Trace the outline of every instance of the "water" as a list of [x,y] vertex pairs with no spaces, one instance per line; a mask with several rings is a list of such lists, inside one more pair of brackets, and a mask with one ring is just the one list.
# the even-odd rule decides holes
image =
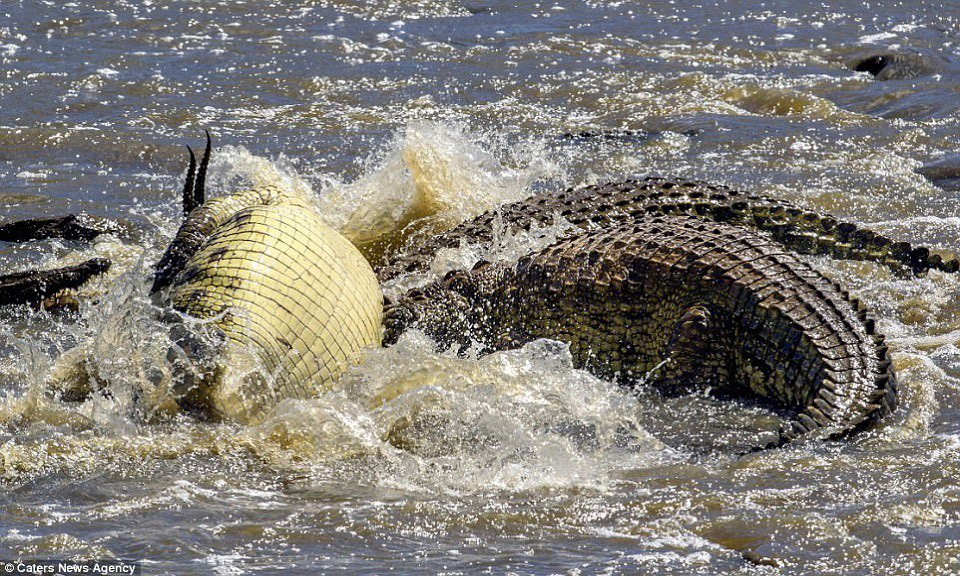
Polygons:
[[[328,397],[284,404],[264,425],[249,428],[199,422],[171,411],[164,390],[143,384],[165,367],[166,332],[152,320],[142,281],[179,223],[177,194],[185,165],[184,143],[199,145],[207,127],[219,143],[210,174],[214,191],[277,179],[313,190],[329,222],[365,243],[392,223],[411,220],[427,201],[433,230],[528,193],[650,173],[683,175],[776,195],[868,225],[897,238],[955,251],[960,235],[958,196],[915,173],[922,164],[956,152],[960,139],[960,3],[845,3],[800,7],[790,2],[548,2],[513,8],[494,2],[97,1],[51,2],[4,0],[0,5],[0,185],[3,219],[81,211],[122,220],[136,233],[80,247],[56,241],[0,248],[0,265],[10,270],[105,255],[118,262],[113,273],[93,287],[75,320],[16,310],[0,320],[0,558],[137,558],[150,574],[348,573],[685,574],[952,574],[960,571],[960,321],[957,277],[897,278],[873,264],[812,260],[876,310],[903,385],[903,408],[880,429],[849,442],[800,444],[739,458],[736,453],[776,425],[771,413],[697,396],[665,401],[650,391],[629,394],[571,367],[565,349],[544,342],[483,359],[456,359],[435,352],[414,333],[394,349],[375,352]],[[82,341],[93,342],[86,361],[110,383],[112,395],[79,408],[44,400],[40,385],[64,351]],[[919,53],[934,63],[934,75],[880,83],[847,67],[854,58],[893,48]],[[441,255],[433,273],[481,257],[513,257],[541,240],[504,237],[491,255],[467,247]],[[565,132],[635,130],[606,138],[568,139]]]

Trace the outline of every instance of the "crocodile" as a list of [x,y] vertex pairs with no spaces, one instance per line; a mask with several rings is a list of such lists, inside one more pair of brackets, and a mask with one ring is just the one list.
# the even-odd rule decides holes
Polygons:
[[709,386],[727,395],[760,398],[789,412],[790,418],[780,430],[775,446],[815,431],[837,438],[863,429],[895,410],[898,390],[887,345],[864,307],[834,282],[821,275],[777,241],[746,228],[687,216],[642,213],[629,222],[569,236],[514,263],[480,263],[471,270],[452,271],[441,279],[412,290],[384,309],[385,344],[392,344],[407,328],[419,328],[435,340],[441,349],[471,350],[482,354],[518,346],[541,337],[568,342],[576,366],[628,385],[645,382],[669,394],[688,392],[696,386]]
[[327,225],[304,194],[268,184],[206,200],[203,186],[210,153],[210,138],[208,133],[206,149],[195,178],[196,160],[192,150],[182,199],[186,218],[156,267],[151,293],[157,304],[208,322],[218,341],[213,350],[189,331],[179,331],[176,341],[198,367],[214,355],[215,367],[201,371],[198,379],[184,373],[178,401],[182,407],[221,419],[251,424],[259,423],[282,399],[312,397],[329,388],[348,367],[359,362],[366,350],[380,345],[382,298],[373,270],[354,245]]
[[937,71],[937,66],[930,60],[920,54],[912,53],[882,53],[870,55],[856,60],[850,65],[856,72],[866,72],[872,75],[878,81],[913,79],[924,75],[929,75]]
[[[204,187],[211,146],[209,136],[199,168],[192,148],[182,201],[185,220],[157,264],[149,292],[161,320],[168,324],[172,345],[167,355],[172,369],[153,384],[155,389],[169,390],[177,407],[202,417],[257,425],[284,399],[313,397],[330,388],[344,371],[361,360],[366,350],[381,345],[382,296],[373,270],[356,247],[324,222],[306,195],[273,185],[263,185],[206,199]],[[62,355],[47,377],[48,389],[64,401],[82,401],[96,393],[111,394],[98,374],[88,341]]]
[[[866,229],[771,198],[695,181],[653,177],[537,195],[465,222],[373,267],[345,239],[325,224],[305,197],[269,185],[205,200],[203,183],[210,152],[209,136],[199,172],[193,150],[182,197],[186,219],[156,267],[151,292],[159,305],[210,321],[230,347],[219,364],[183,397],[184,406],[202,408],[229,419],[256,422],[283,397],[305,397],[329,388],[346,367],[359,361],[366,348],[394,342],[409,326],[423,329],[442,345],[475,346],[487,353],[541,337],[568,342],[579,367],[628,384],[648,380],[669,393],[707,384],[730,393],[762,398],[792,413],[780,436],[781,443],[816,430],[839,436],[865,428],[897,407],[897,388],[886,343],[863,306],[797,256],[819,254],[879,262],[901,273],[958,272],[959,263]],[[515,231],[549,223],[559,216],[573,226],[557,243],[512,263],[482,264],[402,294],[395,303],[383,300],[377,283],[427,269],[438,248],[492,242],[499,228]],[[194,344],[187,337],[180,342],[189,355]],[[259,370],[242,360],[253,356]]]
[[[74,301],[70,293],[110,268],[112,262],[103,258],[92,258],[80,263],[52,269],[30,270],[0,275],[0,307],[22,305],[28,305],[49,310],[72,309]],[[22,243],[55,238],[78,242],[89,241],[102,234],[121,232],[120,226],[114,222],[83,214],[28,219],[0,224],[0,243]]]
[[29,304],[46,309],[56,309],[61,307],[61,296],[64,292],[78,288],[92,278],[107,271],[111,264],[109,260],[102,258],[92,258],[81,263],[54,269],[24,271],[10,274],[0,275],[0,306]]
[[794,252],[801,254],[823,254],[838,258],[879,262],[899,273],[910,272],[921,275],[932,269],[955,274],[960,268],[960,263],[954,257],[946,260],[926,247],[915,247],[907,242],[893,240],[881,234],[815,211],[809,210],[780,199],[695,180],[651,176],[641,179],[631,179],[578,188],[570,188],[560,193],[544,192],[486,213],[435,236],[413,240],[406,252],[394,256],[375,266],[379,280],[384,282],[405,274],[427,271],[438,249],[458,247],[462,244],[490,244],[499,229],[515,233],[539,225],[547,225],[559,217],[579,229],[594,230],[638,220],[649,214],[686,214],[707,220],[742,226],[765,232]]

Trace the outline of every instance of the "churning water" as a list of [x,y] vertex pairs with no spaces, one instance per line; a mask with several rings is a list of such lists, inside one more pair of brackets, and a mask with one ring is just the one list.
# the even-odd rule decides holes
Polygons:
[[[846,442],[813,442],[739,457],[776,425],[776,417],[759,407],[716,401],[703,394],[667,400],[648,390],[625,391],[572,367],[565,347],[547,341],[478,359],[437,354],[423,337],[411,332],[394,348],[372,352],[330,395],[284,403],[259,427],[204,423],[175,412],[163,385],[168,337],[146,298],[145,279],[180,221],[178,193],[185,164],[184,143],[200,144],[205,127],[216,135],[210,187],[219,192],[266,180],[312,190],[326,219],[360,243],[370,242],[392,225],[429,213],[427,232],[535,192],[651,173],[699,178],[784,198],[874,227],[894,237],[955,251],[960,240],[956,150],[960,142],[960,3],[645,2],[554,1],[516,5],[478,0],[272,0],[1,0],[0,10],[0,220],[82,211],[121,220],[131,234],[82,246],[57,241],[0,246],[0,265],[5,272],[105,255],[117,263],[109,275],[91,286],[77,316],[64,318],[23,309],[4,311],[0,327],[0,558],[123,558],[143,561],[146,574],[396,573],[637,574],[954,574],[960,572],[960,300],[957,277],[898,278],[874,264],[813,260],[876,310],[901,379],[904,406],[879,429]],[[80,356],[112,392],[80,406],[52,402],[40,385],[66,354]],[[439,254],[431,274],[482,258],[512,258],[557,236],[563,224],[525,237],[502,236],[490,251],[467,246]],[[928,75],[883,82],[849,68],[855,58],[893,49],[919,54],[931,64]],[[915,172],[922,164],[940,160],[938,186]],[[424,278],[406,278],[386,288],[395,291]]]

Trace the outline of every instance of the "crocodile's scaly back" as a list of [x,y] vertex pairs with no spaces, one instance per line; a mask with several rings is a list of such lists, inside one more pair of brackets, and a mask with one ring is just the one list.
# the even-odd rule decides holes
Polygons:
[[461,242],[485,244],[491,241],[499,224],[512,231],[551,223],[558,215],[578,228],[593,229],[610,227],[636,220],[646,215],[683,213],[706,220],[742,225],[765,231],[794,252],[805,254],[825,254],[840,258],[877,261],[897,270],[906,269],[921,274],[932,268],[956,273],[960,267],[957,260],[944,261],[924,247],[914,247],[906,242],[896,242],[878,233],[769,197],[741,192],[726,187],[678,178],[670,179],[651,177],[643,180],[629,180],[569,190],[559,194],[544,193],[481,215],[446,232],[416,244],[405,253],[389,261],[377,270],[378,277],[384,281],[405,273],[426,270],[438,249],[460,246]]
[[443,346],[480,346],[483,352],[512,347],[537,338],[552,338],[570,343],[575,362],[597,374],[629,383],[645,379],[667,390],[688,390],[692,385],[709,384],[732,392],[765,398],[797,414],[781,432],[782,442],[822,427],[831,435],[852,432],[890,412],[897,405],[896,386],[887,349],[866,311],[831,282],[770,239],[744,228],[682,216],[643,216],[631,224],[573,236],[512,264],[482,264],[471,271],[458,271],[409,294],[386,310],[386,341],[391,342],[410,324],[423,329]]

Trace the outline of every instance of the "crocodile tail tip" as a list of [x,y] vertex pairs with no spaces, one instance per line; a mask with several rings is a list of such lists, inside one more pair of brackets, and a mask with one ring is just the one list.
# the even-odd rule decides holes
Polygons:
[[196,157],[194,152],[188,144],[187,147],[190,157],[189,165],[184,185],[182,196],[182,201],[183,211],[185,215],[189,214],[196,206],[194,202],[194,181],[196,169]]
[[930,258],[929,268],[936,269],[949,274],[956,274],[960,269],[960,262],[955,257],[945,261],[940,255],[935,255]]
[[922,246],[918,247],[913,247],[908,243],[902,243],[905,247],[904,264],[910,268],[916,276],[923,276],[931,269],[950,274],[956,274],[960,269],[960,262],[955,258],[951,258],[946,260],[940,255],[930,253],[930,249]]
[[773,221],[762,224],[761,228],[768,228],[784,236],[781,240],[791,247],[806,250],[803,244],[813,242],[818,244],[817,251],[843,259],[875,260],[898,270],[906,269],[917,276],[922,276],[932,269],[952,274],[960,272],[960,262],[955,257],[948,260],[931,253],[929,248],[921,246],[916,247],[907,242],[897,242],[882,234],[846,221],[839,221],[830,215],[789,207],[784,207],[769,199],[757,197],[750,207],[758,222],[765,221],[774,215]]

